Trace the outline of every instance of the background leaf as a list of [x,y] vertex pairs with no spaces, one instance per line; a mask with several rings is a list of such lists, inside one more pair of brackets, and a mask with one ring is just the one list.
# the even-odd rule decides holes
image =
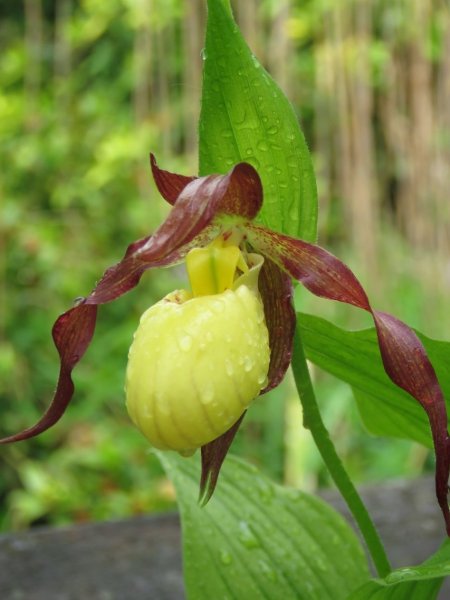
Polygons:
[[359,589],[349,596],[349,600],[432,600],[436,598],[443,581],[443,577],[450,575],[450,540],[447,539],[438,551],[423,563],[417,566],[397,569],[391,573],[383,580],[373,580],[364,584]]
[[208,17],[204,57],[202,108],[200,117],[199,170],[201,175],[229,170],[231,166],[241,161],[250,162],[257,170],[262,180],[264,191],[264,205],[258,218],[259,222],[273,229],[310,241],[316,240],[317,224],[317,195],[315,178],[309,151],[292,107],[280,88],[262,67],[248,47],[232,18],[228,0],[208,0]]
[[[430,430],[426,414],[418,403],[408,394],[394,385],[383,370],[374,328],[358,331],[345,331],[321,318],[300,313],[298,319],[307,358],[324,370],[334,375],[352,386],[361,416],[368,430],[375,435],[399,437],[417,441],[428,447],[432,446]],[[433,340],[416,331],[424,345],[435,369],[446,398],[450,398],[450,343]]]
[[185,582],[188,598],[198,600],[214,598],[244,599],[277,598],[301,600],[336,600],[347,597],[349,593],[367,579],[368,573],[363,551],[353,532],[340,515],[319,499],[292,489],[277,486],[248,464],[229,456],[222,469],[219,484],[214,496],[206,507],[202,508],[197,503],[200,467],[196,459],[183,459],[174,453],[157,453],[176,489],[181,515],[183,533]]

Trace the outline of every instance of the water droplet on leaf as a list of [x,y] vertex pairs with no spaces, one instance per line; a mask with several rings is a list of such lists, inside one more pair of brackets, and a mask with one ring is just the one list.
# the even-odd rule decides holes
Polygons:
[[268,143],[264,140],[260,140],[257,144],[258,149],[261,151],[268,151],[269,149]]
[[259,561],[259,566],[261,571],[270,581],[275,582],[279,579],[276,572],[264,561]]
[[258,540],[255,536],[251,529],[249,524],[245,521],[241,521],[239,524],[240,533],[238,534],[238,538],[243,545],[248,549],[252,549],[260,547],[260,544]]
[[222,564],[227,566],[231,564],[233,559],[231,553],[227,550],[223,549],[225,550],[221,550],[220,555],[220,559]]

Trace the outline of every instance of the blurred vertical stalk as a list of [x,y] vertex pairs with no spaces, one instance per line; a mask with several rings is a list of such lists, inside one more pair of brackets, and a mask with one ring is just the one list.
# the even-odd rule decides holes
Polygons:
[[324,7],[321,14],[323,27],[323,37],[322,41],[317,34],[314,45],[314,72],[315,76],[314,87],[314,146],[317,155],[316,162],[316,169],[320,201],[319,224],[319,240],[326,241],[331,229],[331,204],[333,192],[332,182],[335,177],[335,165],[336,141],[333,128],[336,108],[330,105],[329,99],[335,97],[335,46],[333,42],[333,28],[332,13],[329,7]]
[[290,12],[290,0],[278,0],[271,18],[271,26],[269,38],[267,60],[268,68],[274,78],[287,95],[290,95],[289,59],[290,53],[290,46],[287,28],[287,24]]
[[345,32],[347,28],[348,10],[345,3],[334,3],[332,10],[332,24],[330,28],[332,39],[332,54],[334,58],[334,94],[329,97],[330,107],[334,106],[335,121],[334,126],[336,142],[336,153],[335,160],[336,164],[337,192],[342,201],[346,220],[351,220],[351,214],[347,199],[351,197],[352,189],[352,174],[353,168],[352,164],[351,149],[349,97],[350,93],[349,88],[348,75],[346,67],[345,40]]
[[332,35],[335,59],[335,70],[336,126],[337,156],[336,174],[338,185],[338,192],[342,199],[352,247],[362,261],[365,272],[374,274],[377,267],[377,247],[376,234],[378,223],[374,184],[374,145],[372,125],[373,113],[373,94],[369,56],[372,39],[372,5],[364,0],[357,0],[353,2],[344,2],[333,5]]
[[376,234],[378,229],[378,217],[374,195],[374,144],[372,127],[373,105],[372,73],[369,54],[372,41],[372,4],[363,0],[359,0],[353,4],[354,44],[352,61],[349,66],[350,74],[350,117],[352,148],[352,179],[350,204],[351,208],[351,233],[355,248],[362,260],[365,272],[376,278],[377,256]]
[[236,18],[243,35],[247,43],[255,55],[264,61],[264,55],[260,46],[259,37],[262,27],[260,16],[261,12],[261,8],[258,4],[257,0],[239,0],[236,4]]
[[153,97],[153,109],[157,108],[159,129],[161,133],[161,146],[163,154],[167,156],[177,148],[177,142],[178,131],[172,113],[176,112],[177,95],[171,93],[170,88],[176,92],[178,91],[174,85],[174,79],[173,69],[167,69],[167,60],[173,48],[176,48],[175,29],[173,21],[165,25],[161,24],[153,29],[152,42],[154,49],[153,76],[151,88]]
[[55,6],[55,22],[53,63],[55,83],[55,99],[57,112],[61,115],[64,120],[70,119],[69,102],[69,84],[71,72],[71,46],[70,39],[67,33],[67,28],[70,20],[72,7],[72,0],[59,0]]
[[41,0],[25,0],[24,6],[25,12],[25,37],[26,61],[24,77],[25,99],[26,110],[25,111],[25,126],[32,131],[37,129],[40,123],[38,103],[38,99],[41,85],[42,73],[43,20]]
[[430,0],[412,0],[403,10],[408,11],[409,25],[407,51],[408,66],[407,93],[410,122],[408,129],[408,145],[407,184],[403,187],[399,205],[399,216],[401,224],[413,246],[424,249],[433,245],[434,227],[430,218],[432,214],[431,151],[434,115],[432,97],[432,65],[427,55],[427,39],[430,34]]
[[[450,257],[450,207],[449,202],[442,202],[442,198],[446,198],[450,187],[450,56],[450,9],[444,6],[438,14],[439,22],[442,28],[442,40],[441,59],[437,73],[436,96],[436,132],[434,171],[436,178],[436,197],[435,220],[438,224],[436,231],[437,250],[442,257]],[[447,281],[447,295],[450,288],[450,276]]]
[[[138,20],[134,37],[133,55],[134,77],[133,97],[135,121],[138,129],[142,126],[149,117],[150,105],[150,85],[151,63],[153,57],[150,18],[152,7],[152,0],[142,0],[140,7],[141,10],[136,14]],[[139,191],[141,197],[145,197],[147,193],[148,183],[148,175],[147,168],[137,168],[137,183]]]
[[183,74],[183,116],[184,144],[185,152],[189,155],[195,155],[197,148],[197,125],[199,118],[199,111],[201,91],[201,67],[202,33],[205,25],[202,23],[203,11],[203,0],[191,0],[185,4],[184,25],[182,29],[184,51]]

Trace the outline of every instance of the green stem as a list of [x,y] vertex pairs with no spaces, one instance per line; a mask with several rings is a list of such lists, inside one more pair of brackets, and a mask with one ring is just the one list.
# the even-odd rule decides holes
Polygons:
[[294,346],[292,366],[295,382],[303,408],[304,427],[310,430],[316,445],[333,480],[348,506],[362,534],[379,576],[382,578],[392,571],[384,548],[377,531],[358,493],[338,456],[321,417],[310,375],[299,331],[298,325],[294,337]]

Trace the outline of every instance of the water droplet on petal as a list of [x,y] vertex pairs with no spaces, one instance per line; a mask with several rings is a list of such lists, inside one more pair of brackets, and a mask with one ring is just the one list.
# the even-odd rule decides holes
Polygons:
[[266,387],[268,383],[268,377],[264,374],[260,374],[257,379],[257,382],[261,387],[262,388]]
[[244,371],[246,372],[250,372],[254,366],[255,364],[254,360],[249,356],[246,356],[244,359]]
[[226,360],[225,365],[226,374],[231,377],[234,375],[234,368],[232,363],[230,360]]
[[191,336],[187,335],[184,335],[180,338],[178,343],[181,350],[185,352],[187,352],[191,349],[192,345],[192,340]]
[[224,305],[221,301],[217,300],[212,303],[212,307],[215,313],[219,313],[223,312],[224,308]]
[[213,401],[215,394],[213,385],[209,383],[210,384],[207,383],[200,391],[200,397],[203,404],[209,404]]

